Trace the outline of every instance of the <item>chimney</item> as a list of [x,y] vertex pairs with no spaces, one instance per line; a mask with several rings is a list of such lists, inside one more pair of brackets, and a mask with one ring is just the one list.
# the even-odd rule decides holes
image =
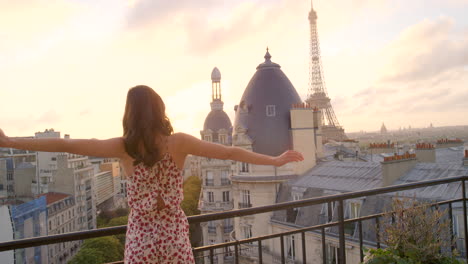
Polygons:
[[463,163],[464,166],[468,166],[468,150],[467,148],[464,152],[464,156]]
[[371,143],[369,146],[369,151],[373,154],[390,153],[394,153],[395,151],[395,145],[394,143],[390,143],[390,141],[386,142],[388,143]]
[[389,186],[414,167],[417,163],[416,154],[409,154],[409,152],[404,153],[406,154],[401,155],[395,154],[389,157],[385,157],[383,162],[381,162],[382,172],[382,187]]
[[436,157],[435,148],[433,144],[427,143],[417,143],[415,153],[418,161],[421,162],[428,163],[432,163],[436,162]]
[[444,138],[446,139],[441,139],[437,140],[437,148],[445,148],[456,147],[463,146],[464,144],[463,140],[459,139],[452,139]]
[[315,143],[316,137],[316,133],[314,121],[314,111],[309,105],[303,104],[294,104],[290,110],[291,124],[292,145],[294,150],[301,152],[303,154],[304,160],[300,162],[295,163],[294,172],[298,175],[302,174],[316,165],[316,147]]
[[70,135],[69,134],[65,134],[64,137],[64,139],[70,139]]

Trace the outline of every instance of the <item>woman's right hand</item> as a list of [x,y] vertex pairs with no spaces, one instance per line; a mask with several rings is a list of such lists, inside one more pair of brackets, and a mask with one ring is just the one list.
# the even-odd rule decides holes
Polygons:
[[274,158],[274,160],[275,166],[279,167],[284,165],[290,162],[297,162],[302,161],[304,160],[303,155],[299,152],[293,150],[289,150]]
[[5,134],[1,128],[0,130],[0,147],[6,147],[9,139]]

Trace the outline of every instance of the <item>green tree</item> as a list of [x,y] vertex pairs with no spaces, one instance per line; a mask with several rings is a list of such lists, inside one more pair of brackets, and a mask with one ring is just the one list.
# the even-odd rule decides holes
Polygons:
[[[105,227],[111,227],[116,226],[127,225],[128,221],[128,216],[122,216],[120,217],[119,217],[111,219]],[[113,236],[116,237],[118,239],[123,247],[125,246],[125,234],[121,234]]]
[[189,176],[184,183],[183,187],[184,191],[184,199],[181,204],[181,207],[184,211],[187,216],[200,214],[200,211],[198,209],[199,198],[201,189],[201,181],[198,177],[194,176]]
[[73,258],[69,263],[70,264],[100,264],[105,262],[105,259],[101,250],[97,249],[89,248],[82,248]]
[[90,239],[85,240],[80,251],[75,256],[70,263],[75,264],[86,264],[99,263],[119,261],[123,259],[123,246],[119,240],[113,236],[109,236],[107,237],[102,237]]
[[410,264],[418,264],[422,263],[435,264],[462,263],[456,259],[457,251],[448,254],[453,243],[448,230],[450,223],[446,215],[446,210],[433,209],[429,204],[420,202],[415,199],[395,199],[392,204],[391,214],[389,213],[384,222],[380,236],[387,248],[383,249],[369,249],[364,260],[364,264],[389,264],[393,263]]
[[[181,207],[184,211],[187,216],[196,215],[200,214],[200,211],[198,209],[199,199],[201,188],[201,181],[198,177],[194,176],[189,176],[185,181],[183,186],[184,192],[184,199],[181,203]],[[190,224],[189,229],[191,243],[193,247],[197,247],[201,239],[200,227],[199,224]]]

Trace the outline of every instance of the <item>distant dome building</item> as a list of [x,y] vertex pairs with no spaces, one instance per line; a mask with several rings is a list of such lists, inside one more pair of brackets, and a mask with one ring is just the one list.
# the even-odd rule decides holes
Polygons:
[[380,130],[381,134],[386,134],[388,131],[384,123],[383,122]]
[[[228,160],[219,160],[199,157],[202,183],[202,192],[199,207],[202,214],[223,211],[232,210],[233,208],[231,177],[232,173],[232,161]],[[232,126],[231,121],[223,109],[223,104],[221,92],[221,74],[218,68],[214,67],[211,74],[212,84],[212,95],[211,110],[205,120],[203,128],[200,132],[202,140],[213,142],[225,145],[231,145]],[[201,224],[203,243],[205,245],[216,243],[222,243],[230,240],[230,234],[234,227],[233,219],[222,219],[224,220],[212,221]],[[222,249],[216,250],[218,264],[225,264],[225,259],[229,254]],[[206,259],[207,264],[210,259]],[[223,254],[227,254],[223,258]]]
[[[247,208],[272,204],[276,202],[278,186],[284,182],[295,179],[316,165],[316,157],[320,157],[317,150],[321,149],[320,111],[312,108],[302,102],[295,88],[277,63],[272,62],[268,48],[265,57],[265,61],[258,66],[253,76],[247,85],[239,104],[235,108],[235,117],[232,144],[254,152],[273,156],[277,156],[290,149],[300,151],[304,157],[304,162],[290,163],[280,167],[269,165],[256,165],[237,161],[233,167],[233,174],[231,178],[235,209]],[[270,227],[264,223],[269,223],[271,216],[270,212],[253,216],[234,218],[234,227],[236,239],[246,239],[253,236],[269,234]],[[267,242],[264,246],[271,246]]]
[[227,145],[231,145],[232,124],[227,114],[224,112],[223,107],[224,104],[222,100],[221,91],[221,74],[218,68],[216,66],[212,71],[211,77],[212,81],[212,94],[211,111],[207,116],[205,120],[203,130],[201,131],[202,139],[207,141],[219,143]]
[[300,104],[301,100],[296,90],[279,65],[271,61],[271,56],[267,49],[264,62],[257,66],[257,70],[248,84],[241,98],[239,105],[235,107],[236,112],[234,124],[234,138],[238,139],[238,135],[245,132],[246,136],[251,140],[253,152],[269,155],[278,155],[291,148],[290,115],[290,110],[293,104]]

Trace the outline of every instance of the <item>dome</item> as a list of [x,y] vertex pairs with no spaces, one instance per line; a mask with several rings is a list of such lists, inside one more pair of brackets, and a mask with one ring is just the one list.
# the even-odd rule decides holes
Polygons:
[[253,151],[259,153],[269,155],[278,155],[292,147],[290,132],[290,110],[292,105],[298,103],[302,102],[296,90],[290,81],[280,68],[278,64],[271,62],[271,56],[267,50],[265,57],[265,62],[259,65],[255,73],[248,84],[243,94],[239,105],[236,110],[236,114],[234,124],[234,128],[240,126],[247,129],[247,134],[252,140]]
[[220,82],[221,78],[221,74],[218,68],[216,67],[212,70],[211,77],[212,81],[215,82]]
[[212,110],[208,115],[205,120],[204,125],[204,130],[208,130],[209,129],[213,131],[213,132],[217,132],[221,129],[224,129],[229,130],[232,126],[231,122],[227,114],[222,110]]

